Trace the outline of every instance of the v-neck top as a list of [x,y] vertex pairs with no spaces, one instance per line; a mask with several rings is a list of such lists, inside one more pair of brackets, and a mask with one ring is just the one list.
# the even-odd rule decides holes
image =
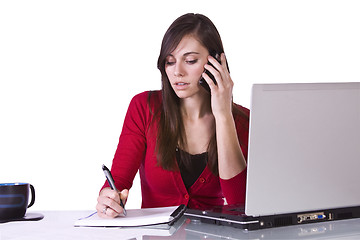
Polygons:
[[[182,150],[178,148],[176,150],[176,159],[179,167],[180,173],[184,183],[185,186],[187,190],[188,189],[194,184],[204,170],[207,164],[208,153],[206,152],[200,154],[196,154],[194,155]],[[180,157],[184,154],[188,156],[185,156],[190,158],[190,162],[189,166],[186,166]]]
[[[158,115],[154,114],[162,110],[162,91],[153,91],[151,92],[144,92],[134,96],[129,105],[123,124],[122,130],[112,164],[111,170],[117,190],[129,189],[131,194],[133,181],[138,171],[139,172],[141,184],[142,208],[161,207],[172,206],[184,204],[191,208],[207,208],[217,205],[224,205],[224,198],[228,204],[243,204],[245,201],[246,179],[246,169],[230,179],[223,179],[212,173],[207,165],[196,181],[187,189],[185,185],[179,170],[166,170],[161,167],[157,159],[156,148],[157,137],[159,122]],[[238,114],[234,115],[234,119],[238,138],[245,160],[247,155],[249,120],[249,110],[239,105],[235,106],[244,114]],[[106,181],[103,187],[110,187]],[[202,169],[202,167],[198,167],[194,169]]]

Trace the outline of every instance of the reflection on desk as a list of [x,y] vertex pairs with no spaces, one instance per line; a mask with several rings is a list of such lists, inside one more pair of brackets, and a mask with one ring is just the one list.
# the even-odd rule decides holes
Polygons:
[[11,239],[22,240],[43,240],[72,239],[100,239],[104,240],[109,239],[225,239],[320,239],[353,239],[355,238],[360,239],[360,219],[345,220],[329,222],[284,227],[252,231],[248,231],[225,226],[221,226],[203,223],[195,220],[190,220],[183,216],[177,223],[166,232],[162,229],[136,228],[114,228],[92,227],[73,227],[74,221],[93,211],[45,211],[40,212],[45,216],[43,220],[31,222],[12,222],[0,224],[0,240],[7,240]]
[[260,230],[250,231],[224,226],[215,226],[211,224],[207,224],[192,220],[190,224],[187,225],[185,229],[188,233],[189,239],[199,239],[199,237],[209,239],[224,239],[224,235],[228,239],[320,239],[318,238],[327,239],[350,239],[360,239],[360,219],[354,219],[350,220],[346,220],[299,225]]

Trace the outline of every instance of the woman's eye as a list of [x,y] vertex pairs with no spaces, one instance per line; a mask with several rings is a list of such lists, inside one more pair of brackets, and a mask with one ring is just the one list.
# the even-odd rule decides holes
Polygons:
[[167,65],[171,66],[175,64],[175,62],[167,61],[166,64]]
[[187,60],[186,63],[190,64],[194,64],[199,60],[196,59],[194,60]]

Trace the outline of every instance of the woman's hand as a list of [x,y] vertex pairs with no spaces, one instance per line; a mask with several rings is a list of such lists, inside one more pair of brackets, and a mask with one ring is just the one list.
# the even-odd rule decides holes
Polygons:
[[204,71],[203,76],[210,88],[211,92],[211,101],[212,111],[215,118],[220,117],[224,117],[224,116],[228,117],[232,112],[232,98],[233,82],[231,78],[227,67],[225,54],[223,52],[220,57],[221,65],[217,60],[211,56],[208,57],[208,61],[215,67],[213,67],[207,63],[204,67],[215,77],[217,84],[214,83],[208,75]]
[[233,82],[228,71],[224,52],[221,56],[221,64],[214,58],[210,56],[208,58],[209,62],[215,67],[213,67],[208,64],[204,66],[215,78],[218,84],[215,84],[207,74],[203,72],[203,77],[209,85],[211,92],[211,106],[213,115],[214,115],[216,127],[216,136],[218,156],[218,161],[219,177],[223,179],[230,179],[232,178],[241,172],[246,168],[246,162],[239,143],[234,119],[232,113],[232,98]]
[[120,192],[115,191],[110,188],[104,188],[100,193],[97,200],[98,202],[96,206],[96,209],[99,216],[105,218],[113,218],[118,216],[123,213],[123,209],[120,205],[120,199],[122,200],[124,204],[125,204],[128,197],[128,192],[130,192],[126,189],[125,189]]

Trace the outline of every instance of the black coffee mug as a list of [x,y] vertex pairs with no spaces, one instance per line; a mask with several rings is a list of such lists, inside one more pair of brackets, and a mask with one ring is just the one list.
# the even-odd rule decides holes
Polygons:
[[[34,204],[35,200],[35,189],[31,184],[27,183],[0,183],[0,220],[19,219],[25,216],[26,210]],[[31,192],[31,200],[28,205],[29,196],[29,192]]]

